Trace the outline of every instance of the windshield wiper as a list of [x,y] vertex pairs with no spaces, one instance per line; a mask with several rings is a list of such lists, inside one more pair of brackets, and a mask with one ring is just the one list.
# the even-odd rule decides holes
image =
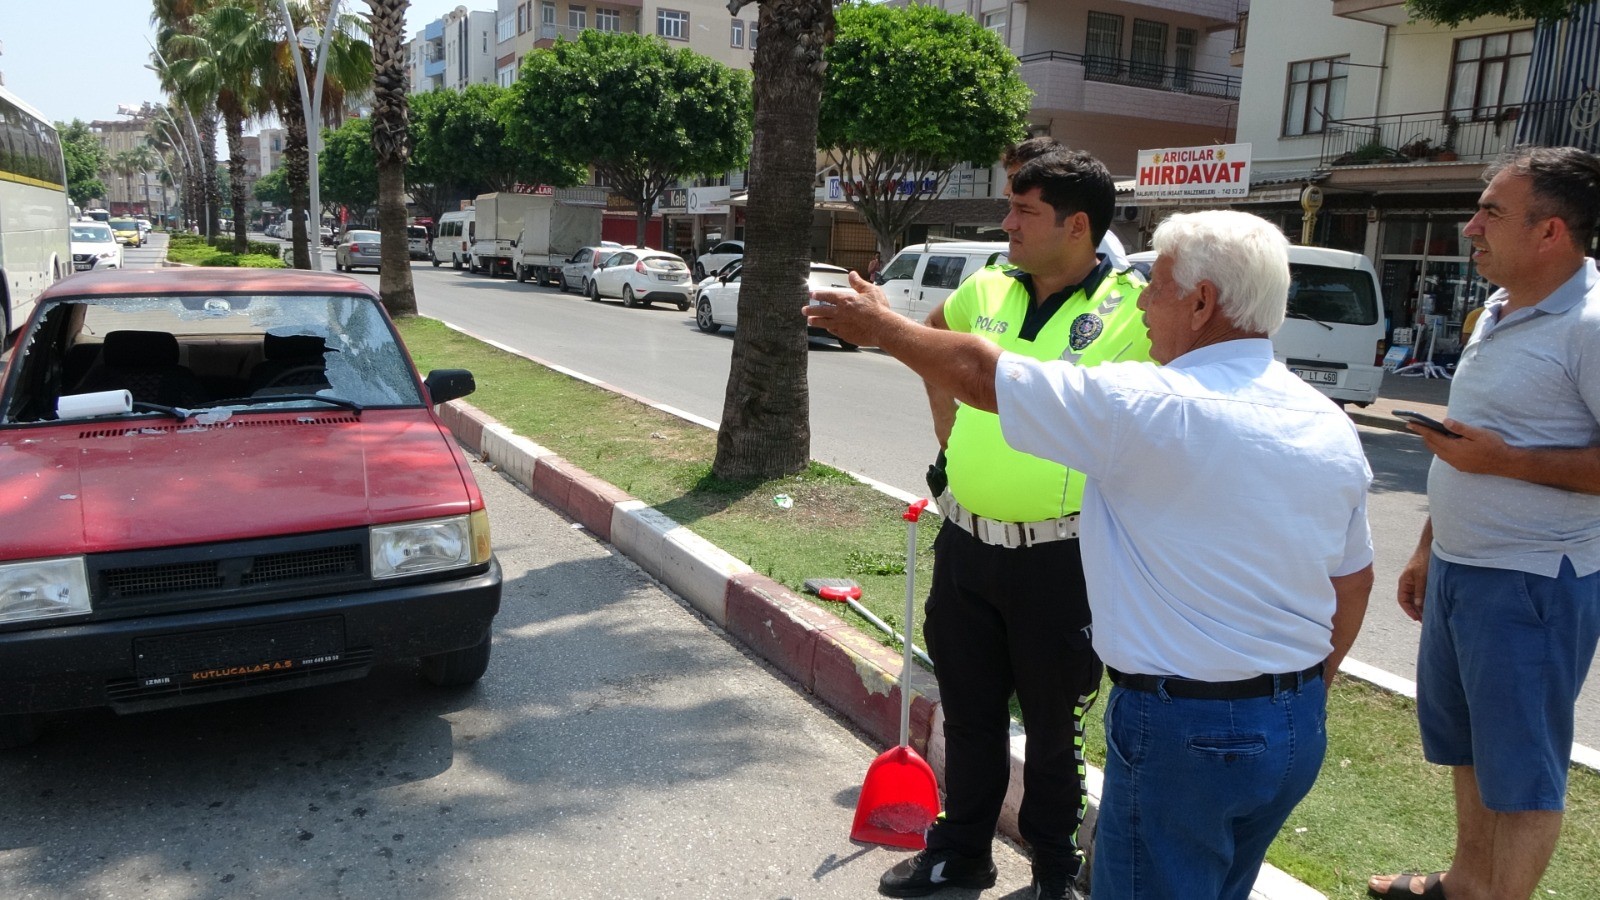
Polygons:
[[197,405],[194,409],[201,409],[235,405],[246,406],[260,405],[288,401],[316,401],[351,410],[358,415],[365,409],[361,404],[342,398],[300,393],[286,393],[273,395],[242,397],[208,401]]
[[1333,326],[1305,313],[1296,311],[1289,311],[1285,314],[1289,317],[1312,321],[1328,330],[1334,330]]
[[131,410],[137,412],[156,412],[168,415],[179,421],[185,421],[192,417],[193,413],[188,409],[160,404],[138,401],[132,401]]

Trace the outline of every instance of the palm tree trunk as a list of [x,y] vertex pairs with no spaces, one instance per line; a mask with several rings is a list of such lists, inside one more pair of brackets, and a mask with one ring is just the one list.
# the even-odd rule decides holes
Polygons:
[[280,106],[280,116],[284,119],[286,130],[284,152],[285,180],[289,187],[294,268],[310,270],[311,264],[306,223],[310,217],[300,215],[309,207],[309,152],[307,138],[307,127],[298,97]]
[[403,41],[408,0],[367,0],[371,10],[374,80],[374,102],[372,137],[377,164],[381,269],[379,276],[380,297],[391,317],[416,315],[417,308],[408,247],[404,180],[406,161],[409,155],[408,106],[406,100],[407,79]]
[[813,183],[824,50],[833,37],[834,19],[831,0],[761,0],[759,16],[760,41],[754,63],[754,127],[743,277],[731,367],[712,473],[726,480],[766,479],[799,472],[809,465],[809,406],[806,327],[798,312],[807,298],[814,197]]
[[226,137],[229,147],[230,201],[233,211],[233,245],[235,254],[244,254],[248,252],[247,221],[245,213],[246,199],[246,161],[243,146],[243,116],[236,111],[224,114]]
[[207,106],[199,120],[204,183],[203,188],[207,208],[204,230],[208,237],[215,237],[219,232],[219,225],[221,201],[217,175],[216,148],[216,118],[214,106]]

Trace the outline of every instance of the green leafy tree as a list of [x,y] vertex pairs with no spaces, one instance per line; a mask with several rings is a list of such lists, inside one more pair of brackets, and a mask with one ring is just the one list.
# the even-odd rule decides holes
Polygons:
[[634,203],[637,214],[637,243],[645,244],[646,226],[659,195],[675,181],[696,176],[714,176],[743,165],[750,148],[750,76],[687,49],[672,50],[659,38],[631,34],[584,31],[575,42],[560,41],[550,48],[530,53],[523,61],[520,78],[497,110],[509,138],[539,158],[565,163],[568,175],[576,166],[591,165],[613,191]]
[[[801,471],[809,464],[809,398],[806,327],[798,311],[805,303],[813,219],[816,133],[827,45],[834,38],[833,0],[760,0],[757,20],[760,39],[754,59],[754,134],[751,154],[743,279],[739,301],[739,315],[712,473],[729,481],[773,478]],[[743,0],[729,0],[730,13],[737,15]]]
[[368,209],[378,202],[377,162],[372,143],[372,119],[349,119],[338,129],[324,132],[324,145],[319,160],[319,176],[322,203],[343,205],[362,218]]
[[1532,19],[1544,21],[1553,21],[1572,15],[1577,8],[1588,4],[1589,0],[1408,0],[1407,8],[1413,18],[1453,27],[1485,16],[1502,16],[1513,19]]
[[1024,137],[1031,92],[1018,73],[1018,61],[995,34],[970,16],[947,13],[931,4],[895,7],[856,2],[837,11],[837,36],[827,53],[827,70],[820,111],[819,144],[841,177],[847,197],[875,233],[883,259],[891,257],[898,240],[924,204],[942,194],[954,166],[965,161],[986,166],[998,158],[1004,147]]
[[284,210],[290,206],[291,196],[287,182],[285,169],[280,167],[256,179],[253,190],[255,198],[263,204],[269,204]]
[[455,185],[455,152],[438,138],[454,92],[441,89],[408,96],[408,128],[412,149],[406,164],[405,177],[406,187],[419,211],[436,221],[444,213],[449,198],[463,196],[467,191]]
[[418,139],[417,151],[437,180],[450,184],[471,195],[492,191],[509,191],[518,182],[569,185],[581,181],[586,171],[566,157],[557,158],[544,155],[528,142],[513,139],[496,111],[512,89],[486,84],[473,84],[459,91],[438,90],[429,93],[425,113],[427,127],[414,132]]
[[84,208],[90,199],[105,196],[106,188],[99,174],[107,168],[108,155],[104,147],[90,130],[88,125],[76,119],[69,125],[57,122],[55,126],[59,135],[65,161],[68,193],[73,203]]

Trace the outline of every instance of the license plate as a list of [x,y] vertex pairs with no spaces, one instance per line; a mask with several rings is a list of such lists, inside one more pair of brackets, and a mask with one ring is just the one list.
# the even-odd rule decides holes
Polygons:
[[1316,384],[1336,385],[1338,381],[1338,373],[1334,371],[1314,369],[1291,368],[1291,371],[1301,379],[1309,383]]
[[74,263],[74,267],[75,271],[83,271],[87,270],[91,268],[90,264],[86,263]]

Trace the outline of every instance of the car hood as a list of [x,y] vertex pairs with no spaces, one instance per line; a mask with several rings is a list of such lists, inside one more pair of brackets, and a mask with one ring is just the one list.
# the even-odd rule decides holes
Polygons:
[[71,243],[71,252],[75,254],[96,254],[108,250],[113,250],[117,249],[119,245],[114,242],[83,242],[75,241]]
[[467,513],[475,498],[457,464],[449,439],[425,409],[350,412],[304,412],[238,415],[210,425],[166,421],[118,422],[79,421],[43,428],[13,428],[0,433],[0,559],[25,559],[283,535]]

